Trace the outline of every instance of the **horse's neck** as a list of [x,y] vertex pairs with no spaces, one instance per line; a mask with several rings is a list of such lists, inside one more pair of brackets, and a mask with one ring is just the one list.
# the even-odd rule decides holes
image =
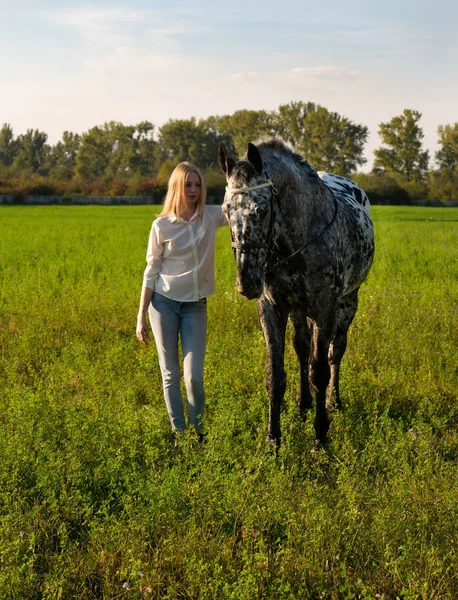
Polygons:
[[[305,167],[303,173],[299,168],[292,172],[288,172],[283,169],[272,169],[271,178],[278,193],[278,217],[281,222],[280,227],[287,241],[295,245],[302,239],[304,235],[308,238],[316,235],[316,231],[322,229],[322,224],[330,221],[335,210],[331,195],[324,184],[318,176],[310,175]],[[296,234],[301,239],[295,240]]]

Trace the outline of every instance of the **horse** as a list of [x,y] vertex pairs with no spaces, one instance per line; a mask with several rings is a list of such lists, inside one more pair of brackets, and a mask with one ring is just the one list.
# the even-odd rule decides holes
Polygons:
[[218,147],[218,163],[228,181],[222,207],[230,226],[233,250],[237,265],[236,290],[249,299],[257,298],[258,315],[265,339],[267,354],[267,371],[266,384],[269,400],[268,442],[279,447],[281,438],[280,410],[286,387],[286,376],[284,368],[285,333],[288,321],[292,324],[293,345],[298,358],[300,383],[297,401],[300,412],[304,417],[315,401],[315,446],[326,444],[332,406],[342,408],[339,387],[340,364],[347,345],[347,333],[357,310],[359,288],[369,273],[374,257],[374,233],[367,195],[356,183],[342,176],[316,170],[301,156],[280,139],[275,137],[248,144],[246,156],[238,162],[229,156],[223,143]]

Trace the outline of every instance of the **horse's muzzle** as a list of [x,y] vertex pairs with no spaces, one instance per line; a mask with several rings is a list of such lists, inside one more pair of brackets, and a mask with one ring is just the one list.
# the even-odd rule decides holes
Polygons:
[[262,294],[264,282],[264,260],[259,251],[245,253],[237,250],[237,267],[236,290],[248,299],[259,298]]
[[239,281],[237,281],[236,286],[237,291],[249,300],[261,297],[262,292],[263,288],[262,282],[260,285],[249,285],[243,284]]

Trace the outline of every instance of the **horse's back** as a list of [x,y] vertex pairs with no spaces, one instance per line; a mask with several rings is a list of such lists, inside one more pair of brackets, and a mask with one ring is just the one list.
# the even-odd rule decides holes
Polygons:
[[357,209],[362,209],[369,214],[370,208],[370,204],[366,193],[356,183],[349,179],[342,176],[324,171],[319,171],[318,174],[320,178],[324,183],[341,202],[352,206]]
[[374,257],[374,230],[369,211],[370,204],[366,194],[357,184],[350,180],[341,176],[325,172],[317,172],[327,188],[331,190],[337,202],[338,208],[335,230],[340,242],[343,271],[343,295],[346,295],[359,287],[369,272]]

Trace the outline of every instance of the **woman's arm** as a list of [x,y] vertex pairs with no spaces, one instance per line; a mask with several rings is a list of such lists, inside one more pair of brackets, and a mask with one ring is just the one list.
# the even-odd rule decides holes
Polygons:
[[146,317],[154,292],[154,285],[161,268],[163,253],[163,241],[158,228],[156,222],[153,222],[149,238],[146,260],[147,260],[147,266],[144,273],[143,283],[137,320],[136,335],[140,342],[148,345],[148,327]]
[[228,226],[229,223],[225,214],[222,209],[222,205],[206,205],[205,208],[208,213],[212,216],[216,223],[218,228],[224,226]]
[[148,310],[149,305],[151,302],[153,295],[153,289],[147,287],[143,287],[141,294],[139,310],[137,318],[137,322],[136,333],[138,340],[144,344],[148,344],[148,327],[146,317]]

